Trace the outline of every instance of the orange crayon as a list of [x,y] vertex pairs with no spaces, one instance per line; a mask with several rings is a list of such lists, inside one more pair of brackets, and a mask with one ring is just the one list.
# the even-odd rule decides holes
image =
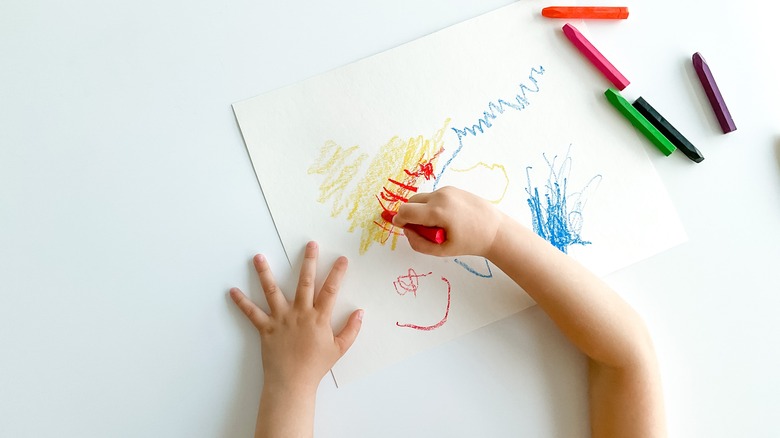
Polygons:
[[542,10],[543,17],[558,19],[626,19],[629,15],[628,7],[570,7],[554,6],[552,7],[547,7]]

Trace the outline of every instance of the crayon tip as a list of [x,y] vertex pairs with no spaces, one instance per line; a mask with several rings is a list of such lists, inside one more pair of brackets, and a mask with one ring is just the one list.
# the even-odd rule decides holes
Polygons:
[[560,8],[556,7],[546,7],[542,9],[542,16],[546,17],[547,18],[563,18],[564,16],[563,12]]
[[390,223],[392,224],[394,216],[398,213],[397,212],[388,210],[383,210],[381,214],[381,216],[385,221]]
[[702,65],[706,64],[706,61],[700,53],[701,52],[697,52],[692,55],[692,61],[693,63],[696,68],[700,68],[703,66]]

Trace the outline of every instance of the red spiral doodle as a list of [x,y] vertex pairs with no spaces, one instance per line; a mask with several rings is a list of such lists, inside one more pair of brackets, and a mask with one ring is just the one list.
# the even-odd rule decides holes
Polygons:
[[419,278],[432,274],[432,272],[425,274],[417,274],[413,268],[408,268],[408,274],[404,276],[399,276],[393,283],[395,289],[398,294],[403,296],[410,292],[416,297],[419,284]]

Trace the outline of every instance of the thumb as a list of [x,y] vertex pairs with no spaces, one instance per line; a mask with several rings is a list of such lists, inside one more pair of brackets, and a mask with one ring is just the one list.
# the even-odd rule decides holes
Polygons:
[[361,328],[364,311],[363,309],[359,309],[351,314],[345,326],[335,338],[335,340],[339,347],[340,355],[343,356],[353,344]]

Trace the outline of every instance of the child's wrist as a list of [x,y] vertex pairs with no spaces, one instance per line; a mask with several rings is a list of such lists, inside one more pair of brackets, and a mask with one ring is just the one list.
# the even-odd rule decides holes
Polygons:
[[263,392],[274,398],[284,397],[303,398],[315,398],[319,382],[315,383],[287,381],[282,379],[276,379],[265,377],[263,387]]
[[514,220],[503,212],[499,212],[499,221],[495,235],[485,254],[482,256],[495,264],[499,262],[503,252],[503,249],[513,234],[512,227],[516,224]]

